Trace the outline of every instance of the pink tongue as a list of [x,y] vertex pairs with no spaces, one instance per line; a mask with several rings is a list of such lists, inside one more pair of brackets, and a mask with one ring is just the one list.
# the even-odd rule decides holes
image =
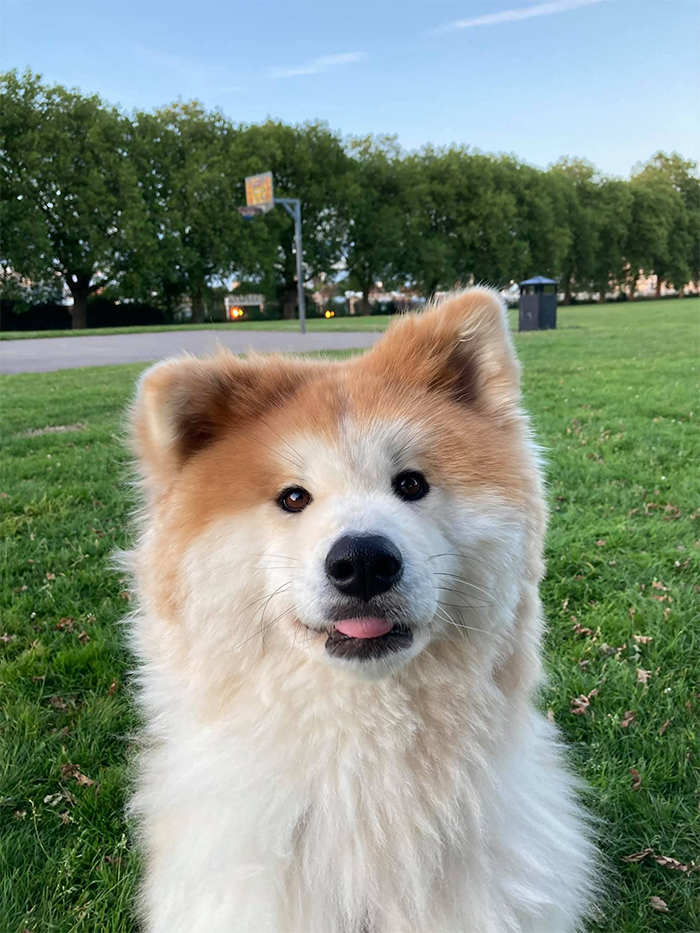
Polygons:
[[361,618],[348,619],[335,622],[335,629],[345,635],[349,637],[365,639],[378,637],[388,633],[392,628],[392,623],[384,619],[373,617],[359,617]]

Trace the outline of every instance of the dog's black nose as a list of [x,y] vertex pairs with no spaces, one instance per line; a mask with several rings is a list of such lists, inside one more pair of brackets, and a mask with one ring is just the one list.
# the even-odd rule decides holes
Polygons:
[[338,539],[328,553],[325,566],[328,577],[336,588],[344,595],[358,597],[367,600],[388,590],[397,583],[401,576],[403,568],[402,556],[398,548],[383,535],[355,535],[349,534]]

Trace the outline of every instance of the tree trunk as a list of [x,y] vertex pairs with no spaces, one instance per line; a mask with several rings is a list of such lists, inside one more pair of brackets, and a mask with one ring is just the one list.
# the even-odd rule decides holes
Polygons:
[[630,280],[628,300],[633,302],[635,299],[635,295],[637,280],[638,276],[636,276]]
[[296,283],[291,285],[287,284],[285,288],[283,300],[283,318],[286,320],[292,320],[296,317],[297,301],[297,288]]
[[192,306],[192,323],[203,323],[205,310],[204,299],[204,283],[202,282],[196,284],[192,290],[191,296]]
[[573,296],[572,292],[571,281],[567,278],[565,286],[565,296],[564,303],[567,305],[571,305]]
[[72,325],[72,329],[85,329],[87,326],[87,293],[73,294]]
[[362,291],[361,308],[361,314],[368,317],[371,313],[371,308],[369,298],[369,293],[372,285],[363,287]]
[[90,277],[81,277],[76,275],[72,275],[67,277],[67,283],[73,299],[73,306],[71,312],[73,329],[85,329],[87,326],[87,299],[92,290],[90,286]]
[[663,284],[661,275],[657,273],[656,277],[655,292],[655,296],[658,300],[661,296],[661,289]]
[[599,294],[598,303],[605,303],[606,299],[607,282],[600,284],[599,289]]

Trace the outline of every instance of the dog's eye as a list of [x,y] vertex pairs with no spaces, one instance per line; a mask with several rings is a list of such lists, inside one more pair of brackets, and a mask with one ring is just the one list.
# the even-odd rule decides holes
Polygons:
[[301,487],[289,487],[282,492],[277,500],[278,505],[284,510],[290,512],[301,512],[309,505],[312,500],[310,493]]
[[406,471],[395,477],[392,484],[395,493],[404,500],[413,501],[423,498],[428,492],[430,487],[422,473],[415,471]]

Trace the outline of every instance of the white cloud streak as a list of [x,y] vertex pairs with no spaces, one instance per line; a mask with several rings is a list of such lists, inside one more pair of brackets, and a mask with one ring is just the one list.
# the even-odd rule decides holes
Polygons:
[[267,74],[271,78],[282,78],[305,75],[310,75],[323,73],[333,66],[359,63],[367,60],[369,56],[363,52],[355,52],[322,56],[311,61],[295,66],[273,69]]
[[458,20],[436,29],[433,33],[441,33],[483,26],[487,26],[520,21],[536,17],[551,15],[602,2],[602,0],[551,0],[551,2],[545,2],[530,7],[506,10],[462,20]]

